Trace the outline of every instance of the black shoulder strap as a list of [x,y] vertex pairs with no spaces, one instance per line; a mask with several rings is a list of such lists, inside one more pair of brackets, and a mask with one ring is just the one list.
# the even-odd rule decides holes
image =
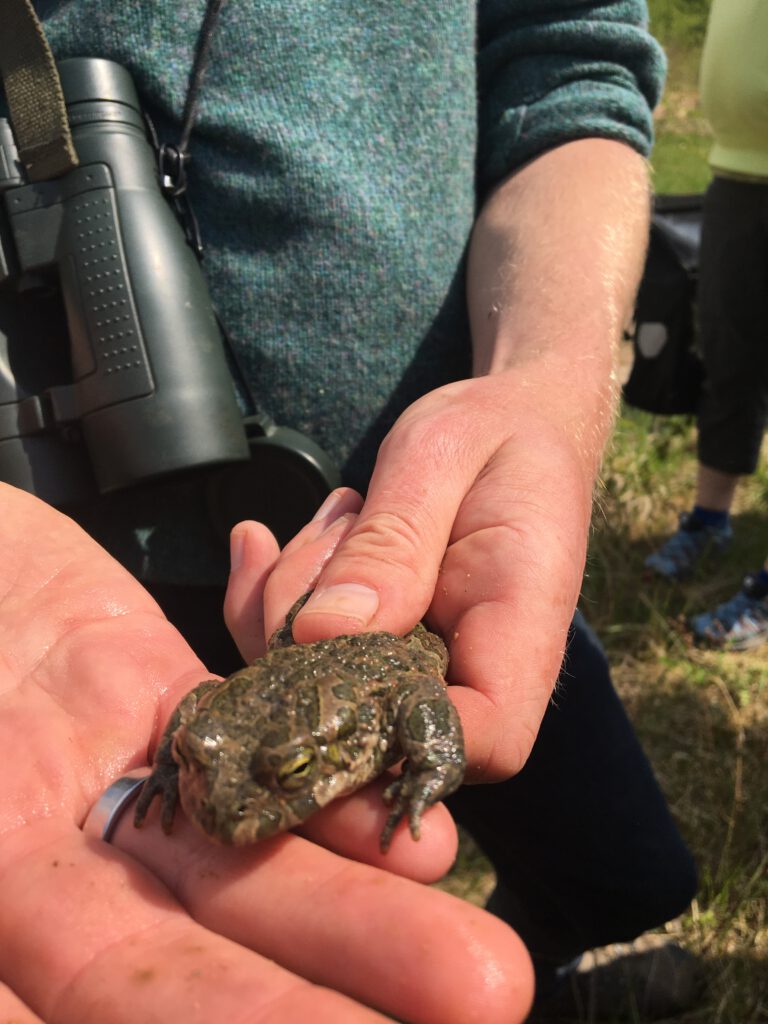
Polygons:
[[66,173],[78,164],[66,113],[65,103],[55,62],[42,27],[30,0],[0,0],[0,71],[18,150],[30,182],[51,179]]

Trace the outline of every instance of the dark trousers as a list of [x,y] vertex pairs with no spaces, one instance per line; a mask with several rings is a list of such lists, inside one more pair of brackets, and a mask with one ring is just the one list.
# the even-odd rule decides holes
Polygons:
[[[583,618],[576,614],[560,680],[528,762],[519,774],[505,783],[464,787],[447,802],[458,821],[467,828],[495,867],[498,883],[488,909],[512,925],[525,941],[536,963],[541,989],[546,987],[548,970],[595,946],[629,939],[682,913],[696,891],[696,876],[692,859],[678,832],[646,758],[614,688],[602,648]],[[242,662],[225,630],[212,628],[221,618],[222,592],[215,588],[150,587],[161,605],[211,670],[226,675]]]
[[630,939],[679,915],[694,897],[697,882],[693,861],[677,829],[645,755],[612,684],[606,659],[598,640],[581,615],[576,614],[557,691],[545,715],[533,751],[521,773],[502,784],[465,787],[447,802],[458,821],[466,827],[496,868],[498,883],[487,908],[513,926],[527,944],[541,975],[546,967],[564,964],[589,948]]
[[715,178],[707,191],[704,204],[698,297],[700,341],[706,376],[698,420],[698,458],[705,466],[736,475],[753,473],[757,465],[768,414],[768,185]]

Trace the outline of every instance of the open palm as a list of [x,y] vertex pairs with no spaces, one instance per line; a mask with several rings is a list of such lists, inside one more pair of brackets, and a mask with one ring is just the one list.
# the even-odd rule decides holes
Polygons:
[[418,884],[446,869],[455,839],[447,814],[432,811],[422,843],[394,842],[387,871],[361,861],[374,860],[381,813],[375,793],[361,792],[332,813],[348,822],[347,857],[291,834],[247,849],[217,848],[179,817],[170,840],[153,823],[137,832],[126,815],[110,845],[85,837],[79,827],[101,791],[127,769],[143,765],[178,698],[206,676],[204,667],[140,585],[69,520],[22,492],[3,486],[0,490],[0,743],[4,766],[0,810],[0,982],[0,1016],[32,1021],[114,1024],[131,1021],[337,1022],[382,1020],[372,1006],[405,1021],[446,1024],[473,1019],[508,1022],[525,1018],[531,991],[530,967],[520,942],[508,928],[478,909]]

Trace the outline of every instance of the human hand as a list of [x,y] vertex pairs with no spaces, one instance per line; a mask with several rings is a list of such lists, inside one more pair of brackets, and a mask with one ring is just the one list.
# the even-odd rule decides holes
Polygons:
[[[528,957],[513,932],[480,910],[403,877],[346,859],[296,835],[284,835],[247,849],[217,848],[179,816],[170,839],[152,822],[138,832],[126,813],[110,844],[84,836],[79,827],[103,789],[126,770],[145,764],[177,699],[206,675],[204,668],[145,591],[73,523],[22,492],[2,485],[0,543],[0,742],[4,766],[0,818],[0,1018],[104,1024],[183,1020],[187,1022],[364,1022],[384,1019],[370,1006],[403,1020],[439,1024],[466,1021],[477,1014],[492,1022],[524,1019],[532,987]],[[401,872],[426,877],[425,849],[443,871],[454,847],[448,816],[432,811],[420,845],[404,838],[401,852],[391,848]],[[348,842],[359,861],[376,841],[376,828],[350,825]],[[369,819],[379,814],[367,794],[349,799],[346,814]]]
[[[590,517],[593,469],[581,457],[577,443],[540,409],[535,389],[501,374],[451,384],[420,399],[403,414],[382,446],[365,504],[348,491],[338,492],[320,521],[305,528],[277,561],[261,549],[265,542],[256,524],[240,524],[234,531],[235,543],[251,552],[231,576],[227,608],[229,627],[247,658],[258,654],[258,629],[252,625],[263,615],[266,636],[279,625],[296,596],[314,585],[315,592],[294,621],[296,639],[308,641],[347,632],[383,629],[402,634],[422,617],[449,645],[451,694],[463,719],[470,778],[487,781],[505,777],[520,769],[529,752],[561,664],[567,631],[580,589]],[[326,537],[337,545],[328,553],[315,534],[339,515]]]
[[[294,551],[266,564],[255,559],[233,574],[228,601],[230,628],[239,639],[238,610],[250,609],[253,624],[263,602],[267,635],[282,620],[293,599],[313,584],[316,591],[295,619],[294,633],[299,642],[366,630],[407,631],[422,616],[449,644],[451,694],[463,720],[470,780],[495,781],[518,772],[528,756],[561,665],[568,630],[581,585],[596,474],[616,406],[616,378],[612,371],[621,331],[632,308],[648,233],[648,176],[644,160],[623,143],[587,137],[549,150],[508,178],[487,199],[474,226],[466,279],[476,378],[450,384],[424,396],[405,411],[383,442],[364,505],[327,562],[320,561],[296,584]],[[245,537],[257,527],[239,524],[234,537]]]

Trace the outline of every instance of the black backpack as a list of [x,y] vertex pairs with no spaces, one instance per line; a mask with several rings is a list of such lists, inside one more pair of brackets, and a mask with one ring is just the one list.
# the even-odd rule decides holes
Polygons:
[[626,402],[639,409],[658,414],[692,414],[697,410],[703,377],[703,367],[696,348],[695,311],[701,233],[703,195],[662,195],[655,199],[646,264],[637,299],[634,325],[631,337],[634,358],[631,373],[622,391]]

